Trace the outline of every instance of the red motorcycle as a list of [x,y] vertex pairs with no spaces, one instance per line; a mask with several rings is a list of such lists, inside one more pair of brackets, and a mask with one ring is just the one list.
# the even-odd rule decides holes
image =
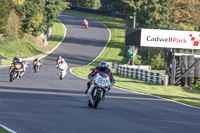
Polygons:
[[15,79],[20,78],[21,72],[23,71],[22,67],[20,63],[16,63],[12,66],[11,70],[12,69],[9,75],[10,77],[10,82],[11,82]]
[[88,26],[88,21],[84,19],[84,23],[83,23],[86,28],[88,28],[89,24]]

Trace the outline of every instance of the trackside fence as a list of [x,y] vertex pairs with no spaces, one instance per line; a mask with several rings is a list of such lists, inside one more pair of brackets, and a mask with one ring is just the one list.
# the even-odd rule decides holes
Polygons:
[[163,85],[164,74],[160,73],[152,72],[146,70],[130,67],[126,65],[119,65],[117,69],[117,74],[125,77],[128,77],[141,80],[154,83],[156,84]]

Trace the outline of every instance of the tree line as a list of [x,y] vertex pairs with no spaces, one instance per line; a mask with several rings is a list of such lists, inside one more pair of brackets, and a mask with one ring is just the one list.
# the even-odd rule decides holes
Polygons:
[[53,22],[66,6],[68,4],[63,0],[0,0],[0,33],[4,35],[8,40],[12,40],[17,39],[24,33],[33,34],[31,35],[37,36],[42,33],[46,31],[48,27],[52,25]]
[[136,16],[137,20],[140,24],[140,27],[145,28],[167,29],[186,30],[200,30],[200,16],[199,18],[200,10],[200,1],[198,0],[67,0],[70,2],[74,5],[79,6],[81,6],[94,9],[107,10],[117,11],[121,12],[126,11],[124,12],[128,15],[133,16],[133,13],[136,12]]

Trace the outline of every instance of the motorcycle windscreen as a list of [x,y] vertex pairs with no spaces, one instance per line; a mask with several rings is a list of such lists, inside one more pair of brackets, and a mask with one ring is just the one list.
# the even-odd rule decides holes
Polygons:
[[107,78],[109,76],[103,72],[100,72],[99,75],[104,78]]

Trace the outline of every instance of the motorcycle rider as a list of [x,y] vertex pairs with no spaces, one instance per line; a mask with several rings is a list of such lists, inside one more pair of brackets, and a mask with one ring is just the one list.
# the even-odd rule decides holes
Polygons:
[[40,64],[40,68],[42,65],[42,63],[40,59],[38,58],[40,57],[38,57],[33,60],[33,68],[34,70],[34,66],[37,64],[34,64],[34,62],[39,62]]
[[83,23],[86,28],[88,28],[88,22],[85,18],[83,22]]
[[33,60],[33,64],[34,66],[34,62],[39,62],[41,67],[42,64],[40,59],[39,61],[39,57],[38,57]]
[[62,58],[63,57],[59,56],[56,61],[56,65],[58,65],[59,61],[60,62]]
[[64,58],[60,58],[62,59],[58,62],[57,67],[57,71],[59,67],[59,64],[64,64],[65,65],[65,69],[67,72],[68,66]]
[[19,77],[20,77],[24,74],[26,69],[25,66],[25,62],[23,58],[19,58],[18,62],[21,64],[21,72]]
[[14,63],[19,61],[19,55],[15,54],[17,55],[13,58],[12,63],[9,69],[8,73],[10,74],[11,70],[13,69]]
[[12,63],[13,63],[18,61],[19,59],[19,55],[17,55],[13,58]]
[[[85,92],[85,94],[87,94],[91,84],[94,76],[99,72],[103,72],[109,76],[110,80],[111,86],[115,83],[115,81],[113,77],[113,75],[111,71],[108,67],[108,64],[104,61],[102,61],[99,66],[98,66],[92,70],[92,72],[88,75],[88,79],[92,79],[87,83],[87,88]],[[110,87],[109,90],[111,89]]]

